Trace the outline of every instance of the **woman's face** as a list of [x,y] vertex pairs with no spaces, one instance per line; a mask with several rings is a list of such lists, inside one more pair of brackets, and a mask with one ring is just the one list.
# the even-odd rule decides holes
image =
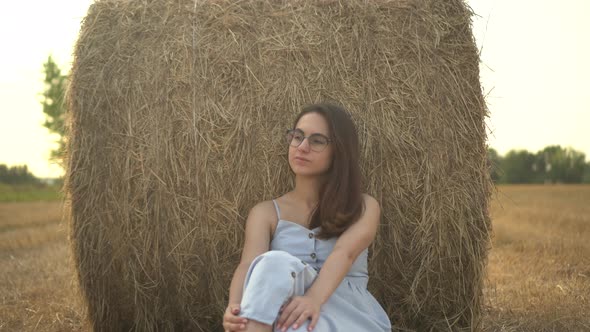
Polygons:
[[308,137],[314,134],[320,134],[328,138],[332,138],[327,121],[323,116],[314,112],[303,115],[299,120],[295,128],[300,130],[305,138],[297,148],[289,144],[289,163],[294,173],[298,175],[303,175],[307,176],[320,175],[326,172],[331,166],[333,150],[333,142],[328,143],[321,151],[316,151],[321,145],[321,139],[319,140],[312,138],[312,142]]

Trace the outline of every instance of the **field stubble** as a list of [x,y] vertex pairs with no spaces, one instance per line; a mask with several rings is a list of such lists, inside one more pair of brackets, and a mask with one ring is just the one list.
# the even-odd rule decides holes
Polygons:
[[74,270],[67,242],[66,226],[62,222],[62,208],[59,202],[20,202],[16,203],[0,203],[0,331],[82,331],[83,306],[75,286]]
[[500,187],[492,202],[491,212],[494,232],[488,267],[488,276],[485,289],[486,298],[485,331],[590,331],[590,185],[561,185],[551,186],[513,185]]

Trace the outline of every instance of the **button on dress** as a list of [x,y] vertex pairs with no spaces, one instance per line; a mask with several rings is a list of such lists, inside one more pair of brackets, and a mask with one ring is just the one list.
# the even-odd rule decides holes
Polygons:
[[[272,331],[279,332],[274,323],[279,317],[280,307],[292,297],[304,295],[306,290],[312,285],[328,256],[332,251],[337,240],[336,236],[328,240],[319,239],[315,236],[319,231],[319,226],[311,230],[299,224],[281,219],[278,203],[273,200],[279,220],[268,251],[256,257],[251,264],[245,278],[240,316],[274,326]],[[327,301],[321,306],[319,319],[314,329],[317,332],[372,332],[391,331],[390,321],[384,309],[367,289],[368,277],[367,261],[368,249],[365,249],[356,259],[346,276]],[[295,331],[307,331],[309,320]],[[290,327],[288,331],[293,331]]]

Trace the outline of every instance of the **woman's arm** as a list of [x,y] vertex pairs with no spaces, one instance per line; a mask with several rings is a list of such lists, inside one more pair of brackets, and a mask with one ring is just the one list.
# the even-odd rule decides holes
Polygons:
[[229,299],[228,304],[237,304],[241,303],[242,294],[245,277],[248,269],[245,265],[240,263],[235,270],[230,285],[229,295]]
[[379,204],[376,199],[368,195],[364,195],[366,208],[363,214],[358,221],[348,228],[338,239],[332,252],[328,257],[323,265],[317,278],[309,289],[305,294],[319,301],[322,304],[326,302],[331,295],[342,281],[361,252],[371,244],[375,237],[380,220],[380,209]]
[[229,303],[235,303],[239,304],[241,301],[244,282],[249,267],[254,258],[263,253],[268,251],[270,247],[271,225],[268,211],[269,211],[267,204],[273,204],[269,201],[265,201],[257,204],[250,211],[246,221],[245,232],[245,239],[240,262],[235,271],[230,285],[229,296]]

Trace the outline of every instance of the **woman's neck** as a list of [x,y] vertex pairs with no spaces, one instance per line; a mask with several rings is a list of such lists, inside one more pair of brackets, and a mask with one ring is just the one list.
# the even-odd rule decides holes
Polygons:
[[303,204],[306,208],[310,210],[314,208],[318,204],[319,198],[319,194],[321,187],[323,178],[315,176],[311,177],[307,176],[296,176],[295,181],[295,187],[292,193],[294,199],[301,204]]

